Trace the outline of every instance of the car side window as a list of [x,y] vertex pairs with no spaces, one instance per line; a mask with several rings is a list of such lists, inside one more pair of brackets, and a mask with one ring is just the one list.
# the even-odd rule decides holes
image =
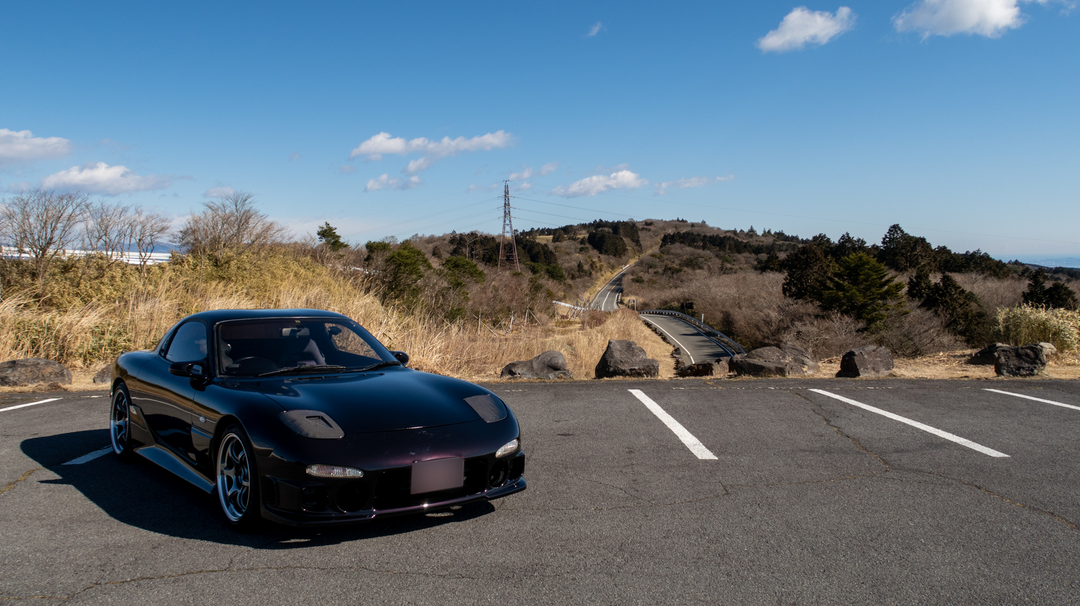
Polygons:
[[207,357],[207,333],[205,325],[197,321],[193,321],[180,326],[169,345],[165,357],[169,362],[191,362],[203,360]]

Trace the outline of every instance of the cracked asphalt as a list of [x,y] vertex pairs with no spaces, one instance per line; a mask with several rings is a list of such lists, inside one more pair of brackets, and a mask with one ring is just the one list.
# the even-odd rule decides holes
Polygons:
[[[490,387],[511,405],[523,426],[529,490],[492,503],[335,529],[304,531],[275,527],[240,535],[225,525],[213,499],[146,462],[123,464],[108,454],[78,465],[63,464],[107,446],[107,398],[100,393],[12,394],[0,396],[0,408],[55,397],[58,401],[0,413],[0,602],[41,604],[350,603],[771,604],[1076,604],[1080,595],[1080,410],[988,392],[987,387],[1080,407],[1080,383],[1054,380],[973,381],[851,380],[674,380],[494,384]],[[998,458],[811,390],[820,389],[939,429],[1008,455]],[[629,391],[642,390],[717,457],[701,461]]]

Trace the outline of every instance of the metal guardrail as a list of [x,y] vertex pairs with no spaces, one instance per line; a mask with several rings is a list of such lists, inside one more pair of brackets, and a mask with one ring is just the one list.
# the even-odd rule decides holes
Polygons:
[[[114,254],[114,259],[133,265],[140,264],[152,265],[170,261],[172,253],[140,253],[136,251],[121,251]],[[33,258],[30,254],[21,250],[17,247],[5,245],[0,245],[0,257],[15,260],[27,260]],[[57,251],[59,255],[66,258],[81,257],[102,252],[94,251],[64,249]]]
[[638,312],[642,314],[664,315],[674,317],[697,328],[703,334],[727,352],[731,357],[737,354],[746,354],[745,350],[736,342],[722,333],[693,317],[680,312],[668,310],[647,310]]

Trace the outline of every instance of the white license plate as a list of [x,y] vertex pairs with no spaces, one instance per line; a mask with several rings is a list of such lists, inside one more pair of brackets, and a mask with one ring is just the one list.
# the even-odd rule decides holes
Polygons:
[[411,495],[463,487],[464,479],[464,459],[460,457],[448,458],[417,462],[412,465],[411,482]]

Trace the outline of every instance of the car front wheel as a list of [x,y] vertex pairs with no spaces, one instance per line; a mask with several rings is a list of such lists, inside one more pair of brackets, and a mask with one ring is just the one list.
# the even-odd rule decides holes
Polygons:
[[249,528],[253,526],[259,517],[258,494],[258,478],[253,450],[243,429],[236,424],[227,428],[218,444],[216,459],[216,488],[220,504],[224,515],[231,524],[238,527]]
[[130,415],[130,399],[126,387],[122,384],[117,386],[113,394],[112,403],[110,407],[110,431],[111,441],[114,453],[121,459],[129,459],[132,451],[131,438]]

